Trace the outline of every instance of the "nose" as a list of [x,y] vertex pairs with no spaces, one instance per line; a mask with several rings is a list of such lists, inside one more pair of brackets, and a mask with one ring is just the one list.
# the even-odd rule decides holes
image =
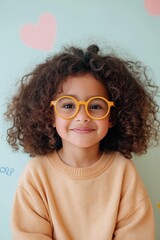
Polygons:
[[87,113],[85,109],[85,106],[84,105],[80,105],[79,108],[79,110],[76,116],[75,117],[75,121],[85,122],[90,121],[90,118]]

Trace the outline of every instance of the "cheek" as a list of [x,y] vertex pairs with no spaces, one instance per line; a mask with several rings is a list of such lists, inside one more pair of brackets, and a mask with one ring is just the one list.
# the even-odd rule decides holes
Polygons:
[[61,134],[63,134],[66,129],[67,131],[68,124],[69,123],[65,120],[57,116],[55,118],[54,126],[56,129],[59,135],[61,136]]
[[55,118],[54,124],[56,128],[57,129],[59,129],[62,125],[63,127],[63,121],[61,121],[61,120],[57,115]]
[[100,134],[105,136],[107,133],[110,126],[109,120],[104,121],[106,120],[102,120],[102,122],[99,122],[97,123],[99,131]]

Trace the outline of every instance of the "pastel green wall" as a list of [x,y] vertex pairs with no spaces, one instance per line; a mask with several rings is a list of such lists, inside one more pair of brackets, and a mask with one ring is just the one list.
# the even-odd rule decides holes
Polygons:
[[[56,52],[66,44],[72,44],[87,45],[87,42],[100,42],[101,45],[107,46],[107,44],[123,55],[131,56],[142,61],[147,65],[151,67],[155,81],[160,85],[160,16],[151,15],[144,6],[145,1],[135,0],[100,0],[96,1],[92,0],[83,0],[79,1],[69,0],[44,0],[46,1],[38,0],[0,0],[0,30],[1,34],[0,47],[0,59],[1,63],[0,80],[1,84],[0,91],[0,150],[0,190],[0,240],[11,240],[10,217],[12,201],[19,177],[29,159],[29,157],[22,153],[14,153],[6,143],[6,130],[8,125],[3,118],[3,113],[6,108],[6,103],[16,88],[15,84],[20,77],[52,53]],[[157,206],[160,201],[160,177],[159,173],[160,167],[160,147],[153,148],[145,155],[141,157],[134,157],[134,161],[147,189],[153,204],[156,222],[156,240],[160,239],[160,230],[159,226],[160,214],[160,210]],[[20,38],[20,31],[25,23],[36,23],[41,15],[46,12],[48,12],[56,17],[57,29],[54,47],[49,51],[45,51],[37,50],[26,45]],[[7,176],[7,166],[10,171]]]

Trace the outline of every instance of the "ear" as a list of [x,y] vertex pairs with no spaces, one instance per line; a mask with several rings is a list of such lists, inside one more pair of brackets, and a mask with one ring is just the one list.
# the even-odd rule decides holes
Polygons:
[[109,120],[109,128],[111,128],[115,125],[113,121],[110,119]]
[[56,124],[54,120],[53,122],[52,125],[55,129],[56,128]]

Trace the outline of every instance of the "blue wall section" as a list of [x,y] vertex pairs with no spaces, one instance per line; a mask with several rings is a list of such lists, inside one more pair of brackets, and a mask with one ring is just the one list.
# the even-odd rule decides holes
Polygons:
[[[97,42],[104,47],[111,46],[118,52],[125,56],[131,56],[142,61],[152,69],[152,74],[157,82],[160,86],[160,16],[156,15],[145,8],[146,1],[142,1],[136,0],[132,1],[124,0],[101,0],[97,1],[89,0],[73,1],[75,0],[57,0],[59,1],[51,0],[30,0],[26,1],[22,0],[0,0],[0,29],[1,33],[0,44],[0,63],[1,68],[0,75],[0,81],[1,85],[0,90],[0,153],[0,217],[0,240],[11,240],[10,217],[13,198],[15,192],[19,177],[30,157],[22,152],[16,153],[12,151],[6,142],[6,130],[9,124],[3,120],[3,113],[6,108],[7,102],[16,89],[16,83],[20,78],[24,74],[34,67],[38,63],[42,61],[48,56],[57,51],[66,44],[77,44],[83,46],[93,42]],[[160,179],[159,175],[160,165],[160,148],[153,148],[145,155],[139,158],[134,158],[135,163],[147,189],[152,201],[154,209],[156,222],[156,240],[160,239],[160,228],[158,227],[160,218],[160,210],[157,206],[160,201]],[[20,32],[25,25],[31,23],[36,24],[40,18],[44,13],[50,13],[56,20],[56,27],[53,47],[48,50],[41,50],[27,45],[20,36]],[[150,7],[154,1],[150,2]]]

